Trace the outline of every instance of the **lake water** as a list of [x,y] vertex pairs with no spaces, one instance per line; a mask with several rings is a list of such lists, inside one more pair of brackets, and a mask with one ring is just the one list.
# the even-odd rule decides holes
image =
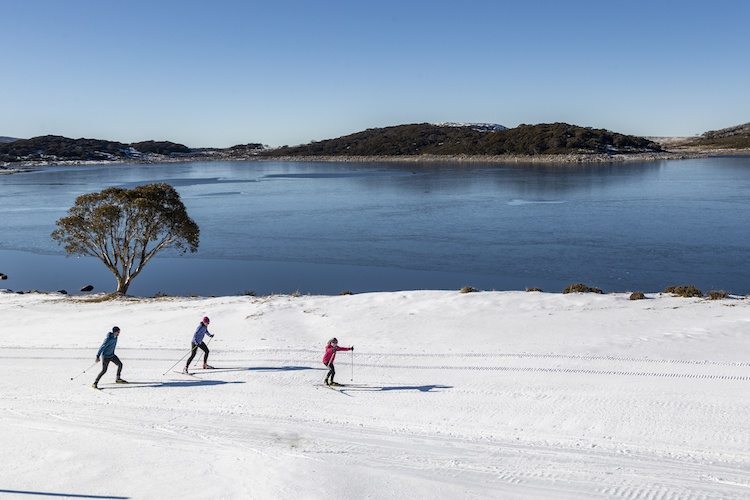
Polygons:
[[750,231],[750,156],[691,160],[579,165],[526,165],[411,163],[208,162],[148,165],[49,167],[32,172],[0,176],[0,272],[9,276],[0,286],[13,290],[65,290],[74,293],[88,283],[98,291],[114,291],[115,279],[97,259],[69,257],[49,238],[57,220],[65,215],[77,196],[113,186],[129,187],[152,182],[168,182],[178,190],[189,214],[201,228],[200,248],[194,255],[159,254],[133,282],[129,294],[222,295],[256,292],[332,294],[417,289],[458,289],[467,285],[486,290],[522,290],[531,286],[558,293],[572,283],[584,283],[608,292],[661,291],[667,286],[693,284],[704,290],[723,290],[737,294],[750,294]]

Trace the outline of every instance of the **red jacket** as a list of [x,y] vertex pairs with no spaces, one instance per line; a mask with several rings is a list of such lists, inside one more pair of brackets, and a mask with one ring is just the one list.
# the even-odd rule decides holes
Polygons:
[[328,365],[328,364],[333,362],[335,358],[337,351],[348,351],[352,349],[349,347],[341,347],[331,344],[327,344],[325,349],[325,353],[322,360],[324,364]]

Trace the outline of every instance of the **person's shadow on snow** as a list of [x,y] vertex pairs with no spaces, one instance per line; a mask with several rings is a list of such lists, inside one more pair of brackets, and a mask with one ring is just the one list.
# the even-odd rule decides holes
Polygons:
[[422,386],[394,386],[384,387],[380,388],[381,391],[402,390],[416,390],[422,392],[430,392],[436,389],[452,389],[452,386],[438,385],[424,385]]
[[193,387],[212,386],[230,384],[243,384],[246,382],[240,381],[234,381],[230,382],[226,381],[213,380],[195,379],[197,380],[177,381],[149,382],[131,382],[127,384],[119,384],[106,387],[107,390],[118,389],[116,390],[126,389],[149,388],[178,388]]
[[365,392],[366,391],[409,391],[430,392],[434,390],[445,389],[452,389],[454,386],[438,385],[406,386],[346,386],[346,384],[338,389],[344,392],[348,390]]

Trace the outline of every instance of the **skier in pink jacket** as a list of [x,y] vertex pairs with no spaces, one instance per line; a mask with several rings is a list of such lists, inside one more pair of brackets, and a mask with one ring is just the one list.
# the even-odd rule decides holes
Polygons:
[[195,356],[198,348],[204,351],[203,369],[212,369],[215,368],[207,364],[208,354],[209,356],[209,350],[206,344],[203,340],[204,336],[214,337],[215,336],[208,331],[208,326],[210,322],[209,317],[203,317],[192,338],[190,355],[184,368],[182,373],[189,374],[189,367]]
[[324,381],[325,385],[335,386],[340,384],[334,382],[335,371],[334,364],[334,360],[338,351],[354,351],[354,346],[348,347],[339,347],[337,338],[333,338],[327,342],[325,349],[325,353],[322,360],[324,365],[328,367],[329,370]]

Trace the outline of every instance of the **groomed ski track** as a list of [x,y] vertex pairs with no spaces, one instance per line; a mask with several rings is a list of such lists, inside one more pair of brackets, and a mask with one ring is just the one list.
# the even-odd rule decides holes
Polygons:
[[[16,385],[3,389],[8,406],[0,415],[3,426],[20,425],[43,429],[65,429],[67,434],[106,435],[123,445],[133,440],[158,449],[152,460],[178,460],[184,449],[200,450],[214,458],[209,467],[227,483],[220,491],[228,495],[252,493],[245,481],[230,479],[235,468],[230,457],[236,454],[257,463],[277,484],[282,497],[302,494],[284,481],[282,471],[299,461],[327,468],[346,467],[350,474],[380,477],[377,498],[389,489],[394,477],[401,491],[461,494],[469,490],[476,497],[521,497],[663,499],[725,498],[729,492],[740,497],[749,492],[747,434],[736,424],[746,421],[747,400],[729,398],[721,405],[705,403],[702,393],[747,393],[750,388],[750,364],[679,360],[533,354],[356,354],[356,381],[370,384],[335,387],[352,398],[342,398],[317,386],[326,371],[315,363],[320,352],[300,349],[224,350],[214,370],[196,370],[201,378],[158,372],[178,351],[131,349],[119,352],[128,373],[138,373],[138,384],[111,384],[103,378],[105,392],[119,396],[103,404],[91,391],[71,392],[71,388],[90,384],[85,375],[72,382],[67,377],[74,360],[88,361],[81,349],[7,349],[0,357],[3,367],[14,366],[15,377],[30,378],[47,389],[33,389]],[[711,428],[710,442],[691,441],[688,437],[695,426]],[[343,383],[349,382],[350,367],[342,355],[336,368]],[[639,436],[637,421],[650,420],[649,433]],[[441,406],[440,419],[432,419],[424,407]],[[137,453],[123,449],[124,461],[136,460]],[[36,367],[45,366],[41,376]]]
[[[0,312],[13,330],[0,338],[0,424],[5,431],[0,488],[11,491],[131,498],[424,499],[575,499],[672,500],[733,499],[750,497],[750,339],[750,300],[707,301],[655,296],[635,303],[622,295],[562,295],[503,292],[469,294],[427,291],[336,297],[295,297],[144,300],[90,304],[52,297],[0,296]],[[139,383],[116,385],[113,367],[100,381],[108,398],[88,389],[100,367],[69,380],[90,364],[106,330],[98,327],[126,314],[134,324],[123,323],[116,353],[124,363],[123,378]],[[214,337],[209,360],[215,370],[194,370],[200,379],[166,371],[186,353],[186,343],[204,311],[210,311]],[[352,374],[351,352],[338,353],[335,380],[351,387],[320,388],[327,369],[320,363],[326,340],[334,335],[345,346],[356,344]],[[62,335],[55,329],[61,318],[83,318]]]

